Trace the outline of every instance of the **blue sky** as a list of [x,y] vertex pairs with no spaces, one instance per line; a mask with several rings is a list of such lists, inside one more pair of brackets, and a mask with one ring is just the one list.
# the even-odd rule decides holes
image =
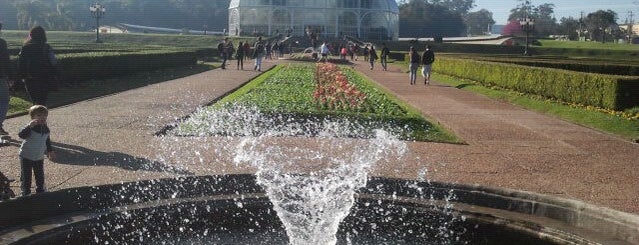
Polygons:
[[[584,15],[601,9],[605,10],[610,9],[614,11],[618,14],[618,23],[624,23],[627,17],[629,11],[633,11],[635,22],[639,21],[639,0],[531,0],[532,4],[536,6],[541,4],[548,3],[555,4],[555,15],[558,20],[562,17],[567,17],[572,16],[578,18],[580,14],[580,11],[584,11]],[[515,0],[475,0],[476,7],[472,10],[475,11],[484,8],[493,13],[493,19],[499,24],[505,24],[512,8],[515,8],[519,2]]]

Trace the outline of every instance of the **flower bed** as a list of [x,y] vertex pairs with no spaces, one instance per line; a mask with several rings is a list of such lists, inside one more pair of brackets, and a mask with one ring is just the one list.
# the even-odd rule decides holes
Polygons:
[[319,63],[316,67],[315,78],[316,88],[313,94],[313,98],[319,107],[332,110],[339,109],[344,109],[359,110],[366,99],[366,94],[362,93],[356,86],[348,81],[348,79],[335,64],[327,63]]
[[[350,68],[321,64],[317,66],[311,65],[297,65],[279,66],[247,84],[210,107],[203,109],[181,124],[174,133],[180,135],[239,135],[255,134],[260,135],[261,131],[260,127],[266,124],[270,127],[295,128],[295,132],[311,133],[315,130],[306,126],[286,126],[291,124],[302,125],[319,125],[327,121],[348,121],[348,125],[356,130],[359,136],[374,134],[374,129],[383,129],[403,139],[420,141],[459,142],[454,136],[425,120],[420,113],[386,93]],[[237,120],[235,116],[239,110],[244,120]],[[255,119],[253,115],[259,115],[266,118]]]

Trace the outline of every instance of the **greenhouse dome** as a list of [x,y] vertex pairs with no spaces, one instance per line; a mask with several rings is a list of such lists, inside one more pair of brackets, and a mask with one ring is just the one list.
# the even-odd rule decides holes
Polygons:
[[393,0],[251,0],[232,0],[229,7],[229,34],[234,36],[243,35],[263,35],[268,36],[282,34],[286,35],[301,36],[314,34],[322,38],[336,38],[346,35],[364,39],[375,39],[379,40],[390,39],[397,39],[399,31],[399,12],[397,3]]

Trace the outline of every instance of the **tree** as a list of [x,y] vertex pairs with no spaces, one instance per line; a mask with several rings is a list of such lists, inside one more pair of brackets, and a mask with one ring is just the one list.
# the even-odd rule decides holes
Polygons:
[[606,31],[613,27],[616,26],[617,15],[614,11],[610,10],[605,11],[603,10],[599,10],[588,14],[584,21],[588,33],[591,40],[600,40],[601,42],[605,42]]
[[464,14],[468,13],[471,9],[475,7],[474,0],[432,0],[432,4],[439,5],[440,5],[448,9],[453,12],[464,15]]
[[579,29],[580,25],[579,20],[572,17],[565,18],[565,17],[560,20],[560,23],[558,29],[558,33],[562,34],[563,35],[567,35],[569,40],[577,40],[579,35],[578,34]]
[[532,18],[534,21],[534,33],[541,36],[546,36],[557,33],[558,23],[557,25],[557,20],[553,17],[555,4],[546,3],[536,6],[532,5],[529,0],[518,0],[521,2],[515,9],[511,9],[511,13],[509,17],[509,21],[517,21],[521,19],[528,18]]
[[502,35],[508,36],[512,36],[520,34],[522,31],[521,25],[520,25],[519,21],[510,21],[507,25],[503,27],[502,31]]
[[475,12],[471,12],[466,15],[464,19],[467,29],[468,33],[472,35],[479,35],[486,34],[488,30],[491,26],[495,24],[493,17],[493,13],[485,9],[480,10]]
[[[445,3],[452,3],[455,1],[440,1],[435,4],[425,0],[410,0],[399,5],[400,15],[400,36],[407,37],[437,37],[460,36],[465,33],[465,25],[461,13],[456,12],[445,6]],[[459,7],[460,10],[465,7]]]
[[3,28],[6,29],[17,29],[17,10],[14,5],[9,2],[11,1],[5,0],[0,0],[0,20],[3,24]]

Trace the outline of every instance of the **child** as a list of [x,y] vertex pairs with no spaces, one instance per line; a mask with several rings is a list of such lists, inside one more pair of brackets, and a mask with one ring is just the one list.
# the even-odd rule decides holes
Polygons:
[[28,125],[19,132],[19,137],[24,139],[19,152],[21,164],[21,179],[22,183],[21,188],[23,197],[31,193],[31,182],[32,172],[35,176],[36,182],[36,193],[40,193],[45,192],[44,183],[44,158],[45,152],[49,159],[55,159],[55,154],[51,145],[50,136],[50,131],[46,123],[48,115],[48,110],[45,106],[39,105],[34,105],[29,110],[29,114],[32,119]]

